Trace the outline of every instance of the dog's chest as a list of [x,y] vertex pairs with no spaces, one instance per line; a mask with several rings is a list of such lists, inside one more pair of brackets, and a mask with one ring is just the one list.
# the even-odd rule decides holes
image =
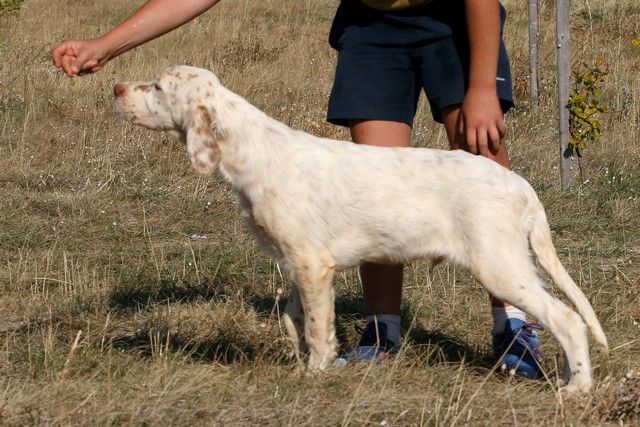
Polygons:
[[279,258],[281,257],[282,253],[277,240],[267,222],[254,208],[252,201],[243,193],[239,191],[238,196],[240,212],[245,224],[261,245],[275,256]]

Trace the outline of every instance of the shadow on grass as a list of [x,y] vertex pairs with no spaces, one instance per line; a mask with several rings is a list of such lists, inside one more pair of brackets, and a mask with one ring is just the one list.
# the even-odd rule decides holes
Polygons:
[[[275,299],[273,295],[256,294],[254,290],[247,286],[245,278],[237,274],[226,274],[220,271],[213,278],[173,277],[167,272],[158,273],[149,269],[143,269],[133,274],[123,275],[119,284],[113,289],[108,297],[109,308],[120,315],[127,316],[134,312],[155,310],[160,305],[206,302],[220,302],[239,301],[249,306],[261,316],[268,317],[275,307]],[[133,332],[123,333],[111,338],[112,345],[117,350],[137,353],[142,357],[153,357],[162,352],[167,352],[183,354],[196,361],[225,363],[256,363],[267,354],[274,353],[268,359],[273,362],[277,362],[284,357],[284,351],[275,350],[280,343],[267,334],[265,339],[245,332],[232,325],[226,330],[203,337],[195,331],[173,331],[159,318]]]
[[[187,356],[194,361],[206,363],[216,362],[221,364],[244,363],[254,364],[265,356],[268,343],[250,340],[240,334],[227,334],[205,339],[195,339],[184,334],[172,335],[162,328],[149,329],[138,329],[135,333],[113,337],[110,342],[114,348],[120,351],[135,352],[144,358],[150,358],[165,353],[181,354]],[[269,356],[269,362],[274,363],[284,363],[284,353]]]
[[[428,330],[419,325],[414,325],[403,333],[404,340],[410,345],[411,350],[419,356],[423,357],[427,365],[450,364],[459,364],[464,361],[465,364],[478,371],[486,372],[486,369],[491,369],[495,362],[492,356],[486,350],[471,346],[466,342],[453,335],[446,331],[440,330]],[[404,304],[402,308],[402,319],[408,319],[420,318],[415,308],[408,304]]]
[[124,282],[121,285],[114,289],[109,297],[109,304],[110,308],[119,312],[127,312],[162,303],[192,302],[199,301],[224,298],[224,291],[215,281],[211,282],[206,280],[198,283],[191,283],[186,281],[161,278],[155,281],[148,282],[136,280],[134,284]]
[[[213,280],[190,281],[165,278],[146,280],[137,276],[130,282],[124,282],[112,292],[109,299],[110,307],[117,312],[124,313],[147,308],[162,304],[213,301],[227,302],[237,297],[239,291],[243,292],[241,300],[262,316],[268,316],[277,309],[282,314],[286,305],[286,298],[281,299],[277,308],[274,296],[269,294],[257,294],[250,289],[239,289],[237,277],[234,284],[217,275]],[[205,339],[167,333],[166,329],[154,327],[153,330],[142,329],[134,333],[113,338],[112,342],[115,348],[125,351],[137,351],[144,357],[151,357],[160,347],[160,342],[168,349],[186,354],[194,359],[206,362],[233,363],[244,362],[255,363],[264,356],[266,346],[274,356],[268,357],[271,363],[290,363],[285,356],[287,350],[282,340],[272,340],[268,343],[249,338],[240,331],[230,330],[214,338]],[[426,363],[430,365],[465,362],[480,369],[491,368],[493,362],[487,353],[471,347],[464,342],[442,331],[428,331],[419,326],[405,332],[405,338],[417,354],[426,356]],[[362,296],[355,294],[343,294],[337,296],[335,303],[336,317],[344,319],[363,318]],[[336,325],[336,334],[344,344],[352,321],[338,321]],[[404,309],[403,318],[412,318],[411,309]]]
[[160,304],[183,303],[213,301],[225,302],[231,300],[240,298],[253,306],[257,312],[271,312],[276,299],[272,296],[255,294],[255,292],[247,286],[242,284],[247,282],[237,275],[227,277],[221,273],[212,278],[199,279],[193,278],[178,278],[167,275],[150,276],[145,270],[127,278],[123,278],[118,286],[114,288],[108,298],[109,307],[119,313],[125,313],[140,310]]
[[469,365],[483,371],[491,368],[494,364],[493,358],[486,352],[470,346],[466,343],[442,331],[428,331],[421,327],[414,327],[405,335],[405,340],[408,340],[416,351],[426,355],[426,360],[429,365],[435,365],[443,363],[453,364],[457,364],[463,361]]

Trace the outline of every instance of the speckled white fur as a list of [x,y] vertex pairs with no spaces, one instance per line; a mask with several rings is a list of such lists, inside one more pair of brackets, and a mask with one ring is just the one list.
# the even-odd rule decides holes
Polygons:
[[[212,173],[217,167],[239,196],[241,210],[255,236],[290,270],[295,283],[285,314],[285,323],[292,345],[302,353],[309,347],[308,367],[314,371],[329,367],[337,355],[332,280],[335,272],[368,261],[396,263],[422,258],[444,257],[468,269],[493,296],[517,306],[536,318],[557,337],[567,356],[563,376],[567,382],[564,392],[589,391],[592,381],[585,322],[600,345],[607,349],[607,340],[588,300],[571,279],[556,256],[544,210],[531,186],[516,174],[487,159],[460,151],[446,151],[418,148],[380,148],[321,138],[291,128],[269,117],[223,86],[212,72],[183,65],[164,71],[155,82],[117,84],[115,106],[124,118],[148,128],[168,130],[183,138],[195,169],[202,173]],[[548,293],[536,270],[531,252],[577,309],[577,313]]]

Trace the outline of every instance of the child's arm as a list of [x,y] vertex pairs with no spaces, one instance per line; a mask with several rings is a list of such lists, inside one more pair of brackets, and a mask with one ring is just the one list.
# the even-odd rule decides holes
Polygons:
[[216,4],[220,0],[148,0],[135,12],[123,22],[105,34],[95,39],[83,40],[67,40],[53,49],[51,54],[54,64],[58,67],[63,69],[69,77],[82,74],[95,72],[103,68],[108,61],[125,52],[148,41],[160,36],[180,26],[196,17]]
[[462,106],[464,133],[467,146],[472,153],[488,156],[490,151],[495,153],[500,145],[505,132],[504,118],[496,92],[496,80],[501,28],[499,4],[498,0],[465,0],[470,49],[469,87]]

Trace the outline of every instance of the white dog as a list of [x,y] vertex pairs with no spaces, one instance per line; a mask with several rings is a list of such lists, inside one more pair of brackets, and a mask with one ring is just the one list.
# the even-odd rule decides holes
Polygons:
[[[308,368],[321,371],[332,364],[338,349],[334,324],[334,295],[332,280],[336,271],[367,262],[403,263],[419,258],[446,258],[470,270],[492,296],[521,308],[536,318],[558,338],[566,357],[562,375],[565,393],[590,390],[592,379],[585,323],[606,352],[608,342],[589,302],[564,269],[556,254],[543,208],[531,186],[518,175],[485,158],[460,151],[447,151],[419,148],[380,148],[320,138],[291,128],[271,118],[221,85],[214,73],[193,67],[179,66],[162,72],[156,81],[117,84],[114,89],[116,110],[127,120],[152,129],[168,131],[184,139],[193,167],[202,174],[211,174],[217,166],[238,195],[243,214],[255,235],[289,270],[295,283],[285,314],[286,329],[295,348],[301,352],[309,348]],[[538,275],[531,252],[577,309],[577,313],[549,294]]]

